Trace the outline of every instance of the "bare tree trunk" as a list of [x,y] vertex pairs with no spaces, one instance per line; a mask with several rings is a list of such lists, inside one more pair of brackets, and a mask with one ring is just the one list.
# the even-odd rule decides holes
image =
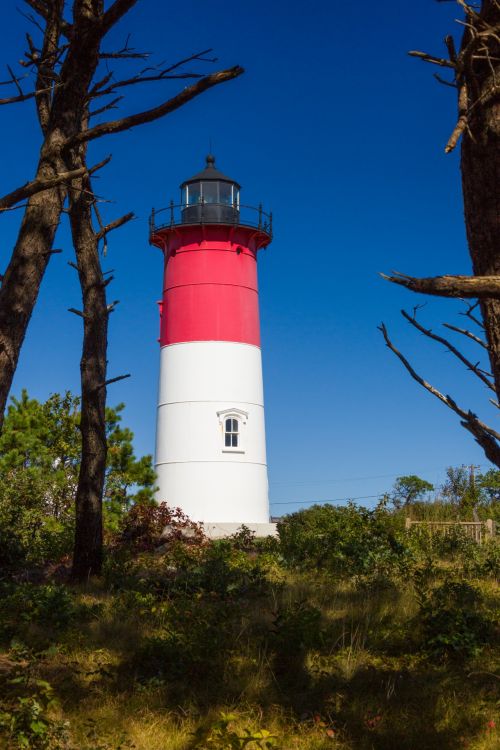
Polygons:
[[74,181],[70,195],[70,221],[82,293],[84,336],[80,366],[81,376],[81,416],[82,454],[76,498],[76,528],[72,575],[75,580],[83,580],[100,573],[102,562],[102,499],[105,477],[107,450],[105,421],[108,317],[105,282],[100,263],[97,233],[93,230],[92,219],[93,194],[89,176]]
[[[446,276],[418,278],[395,272],[383,278],[416,292],[448,297],[477,298],[481,308],[482,321],[472,314],[477,303],[469,306],[466,314],[473,323],[483,328],[486,341],[471,331],[449,324],[443,324],[449,329],[466,337],[488,351],[491,374],[462,355],[449,341],[416,323],[416,307],[412,316],[402,310],[403,316],[423,334],[443,345],[456,356],[490,389],[496,393],[496,401],[490,399],[496,407],[500,407],[500,37],[500,0],[482,0],[479,7],[463,0],[456,0],[467,14],[461,46],[458,54],[452,36],[445,37],[449,58],[444,58],[417,51],[409,52],[413,56],[454,72],[452,84],[458,89],[458,119],[445,148],[446,154],[453,150],[461,137],[461,168],[466,230],[473,271],[473,276]],[[500,467],[500,433],[483,422],[469,409],[461,408],[451,396],[445,395],[419,375],[408,360],[394,345],[384,324],[379,327],[387,345],[401,361],[413,379],[458,415],[462,424],[475,438],[489,460]]]
[[[500,276],[500,50],[499,34],[490,34],[483,48],[477,50],[476,58],[465,75],[469,101],[468,127],[464,133],[462,140],[461,167],[465,217],[467,236],[474,274],[478,276]],[[497,395],[500,400],[500,299],[482,298],[481,307],[488,345],[489,357]],[[492,28],[500,26],[500,6],[492,0],[484,0],[479,18],[475,23],[476,33],[483,31],[485,23]],[[470,29],[465,31],[462,48],[471,42],[473,33]]]
[[[80,363],[81,379],[81,416],[82,452],[75,503],[76,509],[76,519],[72,574],[74,580],[83,581],[101,572],[103,539],[102,502],[105,480],[107,452],[106,425],[105,419],[107,374],[107,342],[109,315],[113,307],[107,304],[106,286],[111,279],[104,280],[99,252],[99,242],[107,233],[132,218],[134,214],[128,214],[96,232],[92,220],[92,212],[96,199],[93,193],[90,174],[86,173],[83,177],[74,180],[71,187],[69,212],[73,243],[75,250],[83,303],[82,315],[84,328],[82,354]],[[79,153],[73,158],[72,169],[84,168],[87,144],[77,147]]]
[[[38,297],[41,282],[49,260],[66,193],[65,187],[58,186],[30,197],[21,226],[18,239],[0,289],[0,427],[3,421],[3,414],[29,321]],[[50,115],[45,121],[39,116],[45,135],[36,177],[44,180],[66,170],[64,159],[64,148],[67,141],[77,134],[82,118],[87,92],[99,61],[98,55],[102,32],[96,25],[95,13],[100,12],[103,0],[76,0],[74,4],[74,33],[71,45],[61,70],[60,79],[65,82],[55,93]],[[50,6],[56,15],[53,19],[60,29],[64,3],[60,0],[56,0]]]
[[[157,107],[82,131],[82,125],[87,115],[89,103],[93,99],[114,94],[116,88],[138,84],[143,81],[164,80],[177,77],[177,69],[188,61],[207,61],[202,52],[163,69],[149,69],[125,81],[116,81],[111,71],[92,85],[101,55],[106,59],[136,57],[127,47],[115,53],[101,53],[101,41],[114,26],[139,0],[114,0],[105,11],[103,0],[73,0],[73,23],[64,20],[64,0],[25,0],[46,22],[41,58],[30,37],[28,42],[31,51],[30,64],[38,69],[35,92],[9,98],[10,103],[34,98],[44,139],[35,181],[50,180],[68,171],[67,162],[72,148],[105,135],[120,132],[167,115],[210,88],[239,76],[244,70],[238,66],[205,76],[195,73],[188,73],[180,77],[200,79]],[[41,282],[47,266],[67,191],[67,180],[30,196],[15,246],[0,288],[0,430],[8,396],[31,315],[37,300]],[[97,110],[102,112],[115,107],[118,98]],[[61,35],[66,37],[67,47],[58,46]],[[12,191],[11,197],[21,191]]]
[[[35,180],[1,198],[0,211],[23,199],[29,199],[17,241],[0,290],[0,427],[20,351],[51,253],[55,235],[68,191],[70,196],[70,219],[83,300],[84,341],[81,362],[82,405],[81,426],[83,448],[76,500],[76,526],[73,577],[79,581],[100,572],[102,560],[102,500],[107,454],[105,422],[108,317],[111,309],[106,303],[105,285],[99,258],[99,240],[108,232],[126,222],[132,215],[124,216],[96,232],[92,224],[93,195],[89,171],[85,166],[87,144],[90,140],[129,129],[167,115],[210,88],[239,76],[244,70],[238,66],[205,76],[194,71],[178,75],[178,68],[188,62],[209,62],[205,56],[207,50],[166,67],[148,68],[129,79],[117,81],[109,70],[100,81],[93,82],[100,58],[113,59],[141,57],[126,46],[117,52],[100,52],[101,42],[110,29],[136,4],[138,0],[114,0],[105,12],[103,0],[73,0],[73,23],[63,19],[64,0],[25,0],[46,22],[41,57],[28,34],[28,66],[35,66],[37,73],[35,92],[10,98],[13,103],[34,97],[44,139]],[[196,79],[194,83],[154,108],[89,128],[89,105],[94,99],[114,94],[115,89],[143,82],[178,77]],[[93,115],[115,108],[119,97],[94,110]],[[59,38],[64,35],[69,44],[59,47]]]
[[[31,198],[27,207],[12,258],[5,273],[0,292],[0,427],[3,422],[3,418],[7,400],[18,361],[19,355],[29,321],[38,296],[41,281],[49,261],[55,234],[59,221],[65,192],[56,188],[39,194]],[[48,172],[46,165],[42,163],[38,174]]]

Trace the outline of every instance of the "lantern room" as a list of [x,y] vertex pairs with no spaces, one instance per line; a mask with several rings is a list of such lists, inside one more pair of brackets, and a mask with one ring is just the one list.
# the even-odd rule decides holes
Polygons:
[[238,223],[239,219],[240,197],[239,199],[240,186],[237,182],[226,176],[215,167],[215,157],[209,154],[206,158],[206,166],[204,170],[183,183],[181,187],[181,211],[183,223]]

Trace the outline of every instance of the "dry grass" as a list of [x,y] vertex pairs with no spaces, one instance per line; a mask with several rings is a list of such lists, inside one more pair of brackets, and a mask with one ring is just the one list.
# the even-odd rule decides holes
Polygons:
[[[406,581],[364,584],[359,581],[274,571],[266,591],[260,595],[240,597],[228,616],[224,599],[206,600],[216,613],[220,605],[220,628],[225,628],[224,618],[232,618],[228,646],[205,667],[188,662],[185,669],[159,661],[143,672],[139,669],[146,639],[165,635],[175,627],[164,614],[119,610],[116,596],[102,585],[75,589],[76,601],[94,613],[85,621],[62,632],[38,661],[39,674],[52,683],[60,701],[59,717],[70,722],[72,745],[80,750],[117,750],[131,745],[138,750],[189,750],[197,726],[215,721],[223,712],[237,715],[232,726],[240,732],[264,728],[275,734],[282,750],[461,750],[493,750],[500,747],[498,728],[498,653],[491,649],[466,663],[434,662],[414,646],[412,626],[418,607],[412,587]],[[204,612],[202,599],[185,621],[183,635],[195,642],[200,636],[195,624]],[[480,583],[490,603],[498,602],[499,586],[491,579]],[[305,607],[320,610],[319,637],[315,642],[314,625]],[[289,620],[277,620],[277,613],[288,613]],[[290,641],[279,640],[279,627]]]

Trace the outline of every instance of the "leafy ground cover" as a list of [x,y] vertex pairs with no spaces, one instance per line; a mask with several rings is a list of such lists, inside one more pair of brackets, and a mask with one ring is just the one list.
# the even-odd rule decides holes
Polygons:
[[[404,531],[402,519],[382,506],[372,512],[352,505],[341,509],[318,507],[289,516],[280,523],[280,540],[255,540],[245,530],[228,541],[206,542],[195,527],[185,539],[186,518],[161,509],[132,511],[108,546],[104,579],[76,587],[63,582],[65,568],[5,569],[0,585],[0,744],[6,748],[89,750],[165,750],[257,748],[367,750],[457,750],[492,750],[499,747],[499,591],[500,549],[495,539],[480,546],[458,533],[443,536]],[[167,521],[171,536],[158,548],[158,535]]]

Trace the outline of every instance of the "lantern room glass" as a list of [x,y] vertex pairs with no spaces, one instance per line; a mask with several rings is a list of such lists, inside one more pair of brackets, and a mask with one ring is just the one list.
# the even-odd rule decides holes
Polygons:
[[181,199],[184,207],[194,206],[201,203],[227,205],[239,209],[239,191],[236,185],[232,183],[220,181],[202,181],[188,184],[183,187]]
[[218,197],[219,191],[219,182],[201,182],[201,188],[202,198],[205,203],[219,203]]

